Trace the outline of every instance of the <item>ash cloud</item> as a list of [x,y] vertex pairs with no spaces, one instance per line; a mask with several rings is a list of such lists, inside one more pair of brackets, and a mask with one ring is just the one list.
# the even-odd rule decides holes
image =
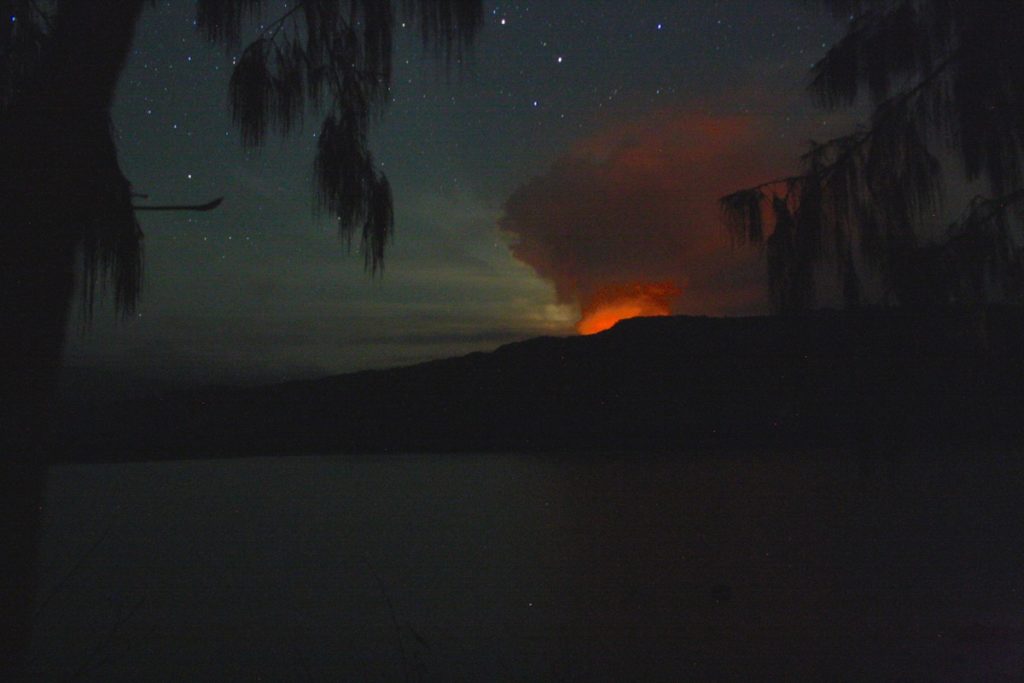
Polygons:
[[672,301],[673,313],[725,315],[764,312],[767,308],[763,260],[756,249],[734,246],[719,219],[718,197],[780,174],[783,154],[760,120],[749,116],[714,116],[691,113],[662,113],[645,120],[617,125],[577,143],[544,173],[519,187],[506,201],[500,227],[509,235],[512,254],[554,285],[559,302],[578,304],[585,312],[608,286],[628,286],[634,283],[671,282],[682,293]]

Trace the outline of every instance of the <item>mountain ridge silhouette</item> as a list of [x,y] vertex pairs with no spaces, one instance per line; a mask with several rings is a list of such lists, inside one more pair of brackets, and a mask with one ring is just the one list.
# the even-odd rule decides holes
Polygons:
[[246,388],[208,387],[142,400],[95,406],[67,416],[55,437],[70,459],[92,461],[310,453],[538,451],[677,451],[702,444],[769,445],[877,445],[927,441],[1021,439],[1024,425],[1024,312],[1015,308],[990,308],[982,312],[824,311],[793,317],[708,318],[683,316],[626,320],[602,334],[584,337],[536,337],[480,352],[407,366]]

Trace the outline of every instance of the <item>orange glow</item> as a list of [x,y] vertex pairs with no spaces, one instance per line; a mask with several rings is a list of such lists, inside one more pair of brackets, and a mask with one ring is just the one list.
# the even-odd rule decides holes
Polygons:
[[595,334],[609,329],[621,320],[639,317],[671,316],[671,304],[681,293],[680,288],[670,282],[644,283],[609,285],[601,288],[582,306],[581,319],[575,327],[581,336]]

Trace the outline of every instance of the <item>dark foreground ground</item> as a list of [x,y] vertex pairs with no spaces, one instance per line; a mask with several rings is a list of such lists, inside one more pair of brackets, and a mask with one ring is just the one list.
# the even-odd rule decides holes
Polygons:
[[840,681],[1018,681],[1024,674],[1024,601],[1019,542],[1024,536],[1024,315],[1015,309],[978,314],[820,313],[796,319],[634,319],[596,337],[530,340],[482,353],[409,367],[247,389],[206,389],[68,411],[53,439],[72,463],[50,469],[30,670],[38,680],[683,681],[819,680]]
[[667,683],[720,681],[1017,682],[1024,676],[1024,574],[1022,568],[1024,464],[1021,451],[946,448],[877,459],[850,450],[677,452],[660,456],[615,455],[460,454],[300,457],[63,466],[51,470],[30,680],[139,681],[650,681]]
[[333,452],[452,452],[616,449],[671,450],[700,443],[756,445],[900,447],[924,442],[1017,443],[1024,431],[1024,315],[1019,309],[992,309],[984,313],[822,312],[795,318],[651,318],[626,321],[594,337],[540,338],[503,346],[497,350],[406,367],[246,389],[216,388],[177,393],[142,401],[75,408],[57,438],[74,461],[171,457]]

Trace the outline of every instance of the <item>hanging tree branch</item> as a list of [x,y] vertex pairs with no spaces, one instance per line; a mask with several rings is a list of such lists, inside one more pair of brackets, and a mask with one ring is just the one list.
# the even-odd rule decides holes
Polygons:
[[[314,171],[316,207],[334,220],[347,245],[358,232],[368,272],[379,272],[395,225],[391,187],[369,149],[369,127],[380,119],[389,101],[395,31],[401,18],[418,26],[425,42],[444,54],[447,65],[468,50],[483,21],[482,0],[292,0],[289,4],[259,0],[195,0],[197,30],[228,52],[238,54],[243,34],[275,5],[279,10],[272,21],[260,28],[240,52],[229,83],[229,106],[245,147],[261,147],[271,133],[286,135],[300,127],[308,115],[320,119]],[[146,3],[105,1],[103,19],[96,18],[93,4],[74,0],[7,0],[5,21],[0,22],[0,117],[7,116],[15,105],[25,107],[32,93],[61,94],[68,90],[48,87],[46,79],[69,64],[80,70],[81,60],[68,60],[61,50],[78,44],[75,30],[82,25],[125,26],[123,41],[102,54],[122,62],[97,71],[115,85],[128,53],[135,22]],[[109,112],[102,116],[81,116],[76,121],[112,161],[92,179],[101,187],[79,244],[86,320],[90,318],[95,295],[109,284],[118,310],[129,316],[138,300],[142,279],[142,238],[135,211],[200,211],[214,209],[215,203],[133,207],[129,183],[119,168]],[[87,95],[97,88],[81,88]]]
[[163,212],[172,211],[190,211],[203,212],[210,211],[217,208],[223,201],[223,197],[219,197],[211,201],[200,204],[159,205],[155,206],[145,206],[133,205],[134,211],[159,211]]
[[[869,128],[812,147],[803,157],[804,173],[777,179],[723,197],[720,203],[725,224],[737,242],[759,244],[767,240],[803,240],[828,246],[822,250],[777,249],[773,257],[797,259],[787,267],[803,271],[807,265],[798,260],[831,260],[846,290],[858,291],[857,260],[876,270],[899,301],[910,299],[898,284],[910,280],[903,271],[914,268],[921,234],[942,202],[946,172],[932,148],[938,144],[959,155],[965,179],[985,178],[995,197],[1009,197],[1021,185],[1021,144],[1024,139],[1024,62],[1011,37],[1024,27],[1024,4],[1002,0],[968,8],[952,0],[881,0],[851,4],[848,0],[823,0],[837,12],[855,13],[846,34],[814,68],[810,88],[819,104],[829,109],[852,105],[865,85],[876,105]],[[814,296],[781,295],[774,290],[781,283],[814,288],[814,281],[770,278],[773,302],[795,302],[805,306]],[[1008,212],[974,213],[974,221],[959,225],[960,230],[980,230],[981,222],[1002,220]],[[774,217],[774,229],[766,239],[766,215]],[[805,235],[777,211],[783,206]],[[1006,244],[1011,232],[1004,221],[1000,244]],[[1003,277],[1007,271],[993,270],[992,279]],[[895,84],[911,82],[901,89]]]
[[[271,128],[285,136],[301,124],[308,112],[322,112],[314,169],[318,209],[336,220],[341,235],[349,245],[357,230],[367,269],[373,274],[382,268],[385,248],[392,236],[394,221],[391,187],[368,149],[369,124],[380,118],[389,101],[392,66],[392,31],[397,16],[392,0],[301,0],[260,30],[259,36],[244,49],[236,64],[230,83],[230,107],[246,146],[260,148]],[[404,0],[399,4],[403,14],[419,22],[424,38],[444,46],[448,56],[462,53],[483,20],[480,0]],[[200,0],[198,24],[210,39],[230,47],[237,44],[245,4],[251,13],[259,3],[253,0],[248,3]]]

